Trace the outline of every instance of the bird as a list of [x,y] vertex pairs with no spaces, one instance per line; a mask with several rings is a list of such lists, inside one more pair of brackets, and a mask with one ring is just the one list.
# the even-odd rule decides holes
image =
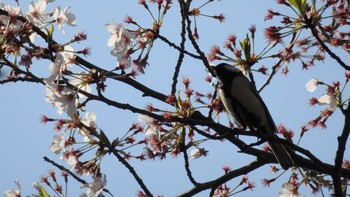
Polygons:
[[[267,107],[255,87],[250,81],[239,69],[232,65],[225,63],[221,63],[216,66],[212,66],[213,69],[219,82],[218,91],[223,104],[227,112],[234,118],[235,122],[243,128],[247,128],[261,132],[268,136],[277,136],[277,128]],[[294,162],[291,156],[289,149],[279,142],[269,141],[268,142],[270,149],[281,166],[285,171],[291,167],[294,166]]]

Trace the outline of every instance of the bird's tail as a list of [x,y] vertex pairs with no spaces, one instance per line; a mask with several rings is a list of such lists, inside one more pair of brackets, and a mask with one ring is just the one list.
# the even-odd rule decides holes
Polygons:
[[289,152],[286,147],[282,144],[277,142],[268,142],[269,146],[270,146],[271,150],[280,164],[283,169],[286,170],[291,167],[294,166],[294,162]]

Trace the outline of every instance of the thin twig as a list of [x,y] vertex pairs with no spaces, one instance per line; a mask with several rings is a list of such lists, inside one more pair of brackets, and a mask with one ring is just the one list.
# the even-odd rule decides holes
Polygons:
[[194,178],[192,175],[192,174],[189,164],[189,158],[187,153],[187,149],[184,143],[184,138],[183,140],[180,144],[180,149],[182,150],[184,158],[185,164],[185,169],[188,177],[192,184],[196,186],[196,185],[200,185],[199,184]]
[[[310,29],[312,34],[316,39],[321,46],[330,56],[332,58],[342,67],[346,70],[350,71],[350,66],[344,63],[346,62],[342,61],[340,57],[338,56],[333,52],[330,49],[322,40],[319,36],[316,27],[315,28],[311,23],[307,24]],[[307,21],[309,21],[308,19]]]
[[[144,183],[142,179],[140,178],[138,174],[132,166],[119,154],[117,150],[113,149],[112,152],[117,158],[129,171],[134,177],[135,179],[138,183],[142,189],[146,194],[148,196],[153,196],[153,194],[152,194]],[[109,148],[111,148],[110,146]]]
[[[285,60],[280,58],[274,65],[272,68],[272,70],[270,74],[269,75],[266,80],[258,90],[258,92],[261,92],[271,81],[274,75],[275,75],[281,64],[281,63]],[[294,46],[295,40],[296,42],[296,37],[297,33],[295,32],[293,33],[288,45],[288,50],[292,49]]]
[[184,17],[185,13],[184,10],[181,5],[181,17],[182,15],[181,24],[181,41],[180,46],[179,55],[175,69],[173,77],[173,81],[171,90],[171,94],[176,98],[175,94],[176,92],[176,87],[180,70],[184,57],[184,52],[186,39],[185,35],[186,31],[185,16]]
[[157,34],[157,38],[158,38],[169,45],[170,46],[174,48],[180,52],[182,51],[185,54],[191,57],[196,59],[200,59],[200,56],[194,54],[190,52],[185,49],[182,49],[178,46],[172,42],[170,41],[165,37],[159,34]]
[[[209,63],[205,54],[200,48],[195,39],[193,36],[193,33],[191,29],[191,21],[188,14],[186,14],[187,30],[188,37],[190,40],[192,45],[195,49],[198,54],[199,54],[200,58],[202,61],[204,65],[207,69],[212,75],[213,76],[215,76],[215,74],[212,68],[211,68]],[[180,4],[180,6],[182,6],[185,12],[188,13],[188,8],[186,8],[186,4],[183,0],[179,0]]]

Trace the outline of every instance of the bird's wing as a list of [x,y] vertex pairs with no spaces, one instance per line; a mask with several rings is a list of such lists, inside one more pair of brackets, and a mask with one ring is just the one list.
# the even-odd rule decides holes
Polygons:
[[234,101],[235,102],[231,96],[229,95],[230,93],[226,91],[219,89],[219,91],[220,97],[226,110],[234,119],[236,123],[240,125],[240,126],[244,128],[247,126],[245,122],[243,117],[242,116],[242,111],[239,106],[234,105]]
[[233,99],[234,105],[237,105],[237,108],[240,109],[241,116],[249,127],[263,130],[263,132],[268,132],[265,134],[271,134],[276,131],[276,127],[266,106],[259,94],[255,89],[247,78],[242,75],[234,78],[231,85],[230,94]]

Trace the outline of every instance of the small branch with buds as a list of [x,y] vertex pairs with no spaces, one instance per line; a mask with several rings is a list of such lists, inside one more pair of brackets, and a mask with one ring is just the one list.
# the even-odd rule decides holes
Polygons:
[[[51,164],[56,167],[62,171],[67,173],[76,180],[82,184],[87,184],[87,182],[76,175],[68,169],[63,166],[58,164],[52,160],[51,161],[48,157],[44,156],[46,157],[43,157],[44,161],[45,161]],[[103,191],[109,194],[113,197],[112,193],[107,189],[104,188]]]
[[193,196],[198,193],[208,189],[215,188],[216,188],[222,184],[239,176],[247,174],[250,172],[255,170],[265,165],[265,162],[259,161],[254,161],[248,165],[237,169],[235,170],[230,171],[224,175],[216,179],[215,180],[200,184],[196,186],[188,191],[184,193],[179,195],[179,197],[186,197]]
[[346,70],[350,71],[350,66],[345,64],[345,62],[338,56],[333,52],[329,49],[329,48],[322,40],[318,34],[318,32],[316,28],[309,19],[305,18],[306,24],[308,28],[310,28],[312,34],[321,46],[336,62],[342,67]]
[[[271,81],[274,75],[275,75],[281,64],[284,61],[281,57],[275,64],[272,68],[272,71],[271,72],[266,80],[258,90],[258,92],[261,92]],[[294,32],[292,35],[292,36],[289,42],[288,47],[287,49],[290,50],[294,47],[294,44],[296,40],[296,34],[298,33]]]

